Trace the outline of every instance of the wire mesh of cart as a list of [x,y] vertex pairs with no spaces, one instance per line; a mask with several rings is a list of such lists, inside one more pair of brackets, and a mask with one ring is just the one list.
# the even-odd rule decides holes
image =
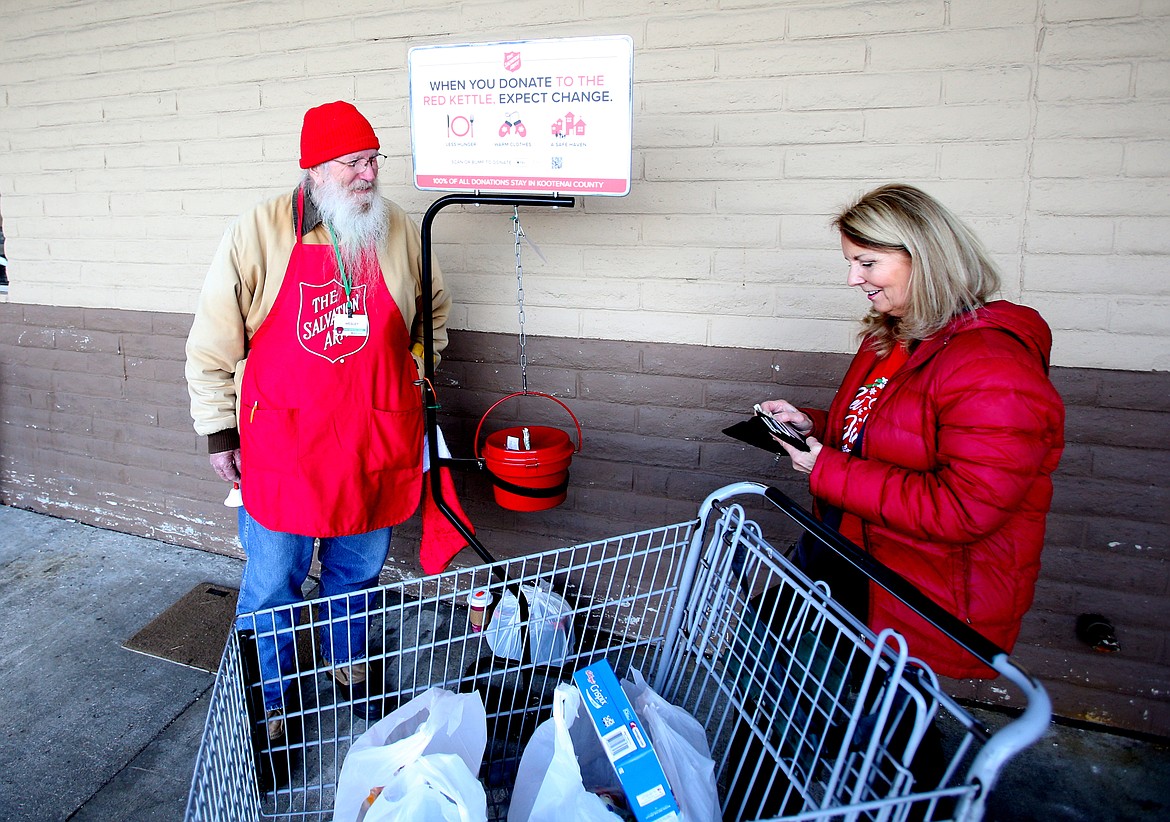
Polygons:
[[[386,712],[434,686],[462,692],[478,690],[486,705],[489,739],[479,776],[488,797],[488,819],[505,819],[519,760],[529,735],[551,712],[553,689],[576,669],[605,658],[620,678],[637,668],[663,698],[689,711],[704,726],[714,759],[723,820],[792,819],[979,819],[998,775],[1011,758],[1038,740],[1050,721],[1050,704],[1043,688],[992,645],[816,520],[778,490],[754,483],[736,483],[710,494],[691,521],[380,587],[368,594],[368,660],[384,666],[384,707]],[[260,686],[249,644],[272,638],[239,629],[229,638],[211,696],[207,722],[193,777],[186,820],[331,820],[336,781],[348,748],[367,726],[313,655],[313,642],[329,600],[314,600],[289,612],[300,651],[290,679],[300,691],[300,705],[288,711],[288,743],[263,750],[264,714],[255,708]],[[888,630],[876,634],[854,619],[823,583],[813,583],[762,535],[764,518],[787,540],[807,531],[828,544],[991,666],[1023,693],[1026,709],[992,735],[940,687],[934,673],[911,657],[900,636]],[[550,586],[563,596],[570,645],[550,663],[529,652],[514,660],[496,655],[468,621],[467,596],[486,587],[499,597],[522,586]],[[270,612],[259,612],[253,627],[273,626]]]

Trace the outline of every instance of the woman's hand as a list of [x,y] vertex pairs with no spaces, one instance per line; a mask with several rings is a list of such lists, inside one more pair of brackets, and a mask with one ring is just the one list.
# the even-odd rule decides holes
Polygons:
[[782,399],[765,401],[759,404],[761,409],[778,421],[785,422],[805,436],[809,435],[813,428],[813,421],[806,415],[789,402]]
[[800,451],[777,437],[772,436],[789,454],[794,470],[806,474],[811,474],[817,458],[824,444],[809,435],[813,428],[813,420],[786,400],[778,399],[760,403],[760,409],[769,414],[778,421],[786,423],[806,437],[806,443],[809,447],[809,451]]
[[808,452],[799,450],[785,442],[777,439],[790,456],[793,468],[797,471],[806,475],[811,474],[823,446],[821,442],[810,436],[805,441],[809,448]]

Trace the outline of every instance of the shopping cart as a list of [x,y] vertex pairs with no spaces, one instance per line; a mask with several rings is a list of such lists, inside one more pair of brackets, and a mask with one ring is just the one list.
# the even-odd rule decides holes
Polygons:
[[[368,613],[369,659],[385,665],[387,710],[435,686],[483,695],[490,735],[480,776],[488,796],[489,819],[504,819],[524,742],[551,709],[553,689],[576,669],[605,658],[621,678],[637,668],[663,698],[686,709],[705,727],[714,759],[724,819],[979,819],[1000,771],[1011,758],[1041,737],[1051,717],[1045,690],[992,645],[816,520],[778,490],[751,482],[722,487],[702,503],[696,520],[378,588]],[[189,798],[186,820],[330,819],[338,773],[348,748],[366,727],[312,657],[312,640],[325,599],[302,606],[295,631],[302,647],[294,680],[301,685],[302,705],[288,717],[300,730],[288,745],[254,756],[250,739],[264,723],[247,706],[258,686],[248,664],[248,631],[230,636],[215,683]],[[933,672],[910,657],[901,636],[887,630],[875,635],[834,600],[826,584],[812,582],[762,535],[764,517],[786,543],[806,531],[824,541],[999,672],[1022,692],[1027,706],[1020,716],[991,735],[939,687]],[[468,625],[467,594],[487,586],[496,595],[533,585],[553,587],[568,602],[565,630],[571,628],[571,647],[555,659],[503,659]],[[274,772],[282,774],[274,790],[261,790]]]

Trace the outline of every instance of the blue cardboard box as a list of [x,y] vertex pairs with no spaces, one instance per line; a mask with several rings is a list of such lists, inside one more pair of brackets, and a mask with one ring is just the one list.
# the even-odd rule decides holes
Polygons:
[[679,807],[648,737],[607,660],[601,660],[574,673],[574,680],[608,757],[614,767],[626,795],[627,803],[639,822],[673,822],[679,819]]

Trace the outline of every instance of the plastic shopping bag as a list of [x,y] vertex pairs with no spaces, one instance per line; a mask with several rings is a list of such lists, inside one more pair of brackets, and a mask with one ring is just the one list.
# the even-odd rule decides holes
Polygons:
[[347,754],[337,784],[333,822],[385,822],[389,820],[422,820],[426,822],[482,822],[486,819],[486,794],[476,778],[483,758],[487,738],[485,709],[478,693],[458,694],[433,687],[377,722],[357,739]]
[[622,688],[646,730],[685,820],[689,822],[718,822],[721,818],[715,774],[715,765],[702,725],[687,711],[666,701],[648,685],[639,671],[630,669],[631,680],[623,680]]
[[[459,756],[448,754],[434,754],[423,756],[397,772],[370,805],[361,822],[469,822],[486,819],[486,798],[482,786]],[[478,803],[466,801],[465,797],[479,796]]]
[[[522,585],[520,589],[529,606],[528,639],[533,663],[543,665],[561,665],[573,650],[574,638],[572,623],[573,610],[564,598],[554,592],[550,584]],[[495,655],[520,661],[523,656],[522,637],[523,633],[518,599],[511,591],[505,591],[484,633],[489,646]]]
[[607,809],[605,802],[594,791],[620,794],[621,788],[616,786],[616,777],[588,717],[581,715],[581,696],[575,687],[561,683],[554,691],[552,716],[535,730],[524,750],[518,769],[508,814],[508,822],[609,822],[622,818]]

